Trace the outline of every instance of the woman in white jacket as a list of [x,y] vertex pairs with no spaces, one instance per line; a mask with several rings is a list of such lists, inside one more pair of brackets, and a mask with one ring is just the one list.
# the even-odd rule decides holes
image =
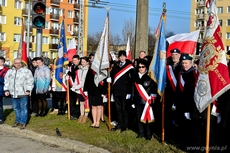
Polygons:
[[74,90],[77,94],[78,100],[80,104],[80,116],[78,120],[78,123],[86,123],[88,119],[89,108],[88,99],[87,95],[84,94],[83,88],[85,81],[86,75],[88,71],[89,67],[89,61],[88,57],[83,57],[81,60],[81,64],[79,68],[76,72],[76,79],[74,84],[71,90]]

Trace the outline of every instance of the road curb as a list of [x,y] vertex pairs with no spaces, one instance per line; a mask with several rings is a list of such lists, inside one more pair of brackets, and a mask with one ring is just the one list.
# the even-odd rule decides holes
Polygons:
[[59,138],[52,136],[45,135],[39,134],[35,132],[26,129],[22,130],[21,130],[18,128],[13,128],[10,126],[5,124],[1,124],[3,125],[0,125],[0,131],[6,132],[8,133],[12,133],[16,135],[28,138],[41,142],[59,146],[60,147],[68,149],[73,150],[80,153],[110,153],[110,152],[102,148],[97,147],[92,145],[86,144],[78,141],[67,139],[69,138]]

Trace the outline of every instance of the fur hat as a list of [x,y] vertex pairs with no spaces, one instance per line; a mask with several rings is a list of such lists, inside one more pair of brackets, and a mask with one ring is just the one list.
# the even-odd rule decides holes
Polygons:
[[120,50],[118,54],[118,58],[119,57],[122,55],[126,57],[127,57],[126,52],[127,51],[121,50]]

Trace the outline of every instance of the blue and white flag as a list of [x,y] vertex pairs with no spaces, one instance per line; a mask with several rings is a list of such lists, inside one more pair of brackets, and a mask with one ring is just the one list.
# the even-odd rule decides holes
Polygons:
[[68,64],[68,57],[67,53],[66,42],[65,27],[64,20],[62,22],[61,28],[59,41],[58,48],[58,53],[55,64],[55,85],[56,83],[57,87],[62,88],[63,73],[63,69],[64,65]]
[[158,89],[158,94],[162,97],[166,83],[166,39],[165,32],[164,28],[165,28],[164,20],[165,19],[161,18],[160,26],[159,28],[160,30],[156,37],[156,41],[155,46],[153,57],[151,63],[149,67],[149,70],[148,75],[157,83]]

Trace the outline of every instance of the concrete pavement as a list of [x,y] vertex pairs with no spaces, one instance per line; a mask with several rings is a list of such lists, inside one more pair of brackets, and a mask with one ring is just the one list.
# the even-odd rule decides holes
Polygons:
[[[77,141],[64,138],[60,138],[52,136],[43,135],[26,129],[22,130],[21,130],[18,128],[13,128],[10,126],[5,124],[1,124],[3,125],[0,125],[0,131],[1,131],[14,134],[20,136],[27,138],[29,138],[39,142],[48,143],[54,145],[60,146],[60,147],[76,151],[78,153],[108,153],[110,152],[106,150],[92,145],[87,144]],[[8,109],[12,108],[11,101],[12,100],[7,98],[3,100],[4,108],[4,109]],[[51,101],[49,99],[48,101],[49,105]]]

